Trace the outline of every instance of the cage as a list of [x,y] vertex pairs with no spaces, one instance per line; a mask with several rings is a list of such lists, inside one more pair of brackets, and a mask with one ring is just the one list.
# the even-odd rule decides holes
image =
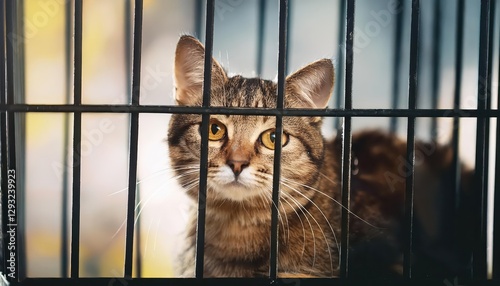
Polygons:
[[[13,285],[164,285],[233,284],[252,285],[394,284],[437,285],[495,285],[499,275],[499,252],[494,243],[499,235],[498,197],[494,196],[499,186],[498,118],[499,46],[499,13],[496,0],[376,0],[254,1],[222,0],[191,1],[129,0],[84,1],[80,0],[3,0],[0,6],[2,42],[1,103],[2,274]],[[171,194],[171,189],[179,187],[170,177],[164,139],[169,114],[200,114],[206,125],[211,114],[276,116],[276,130],[282,130],[283,117],[304,116],[325,117],[324,134],[341,138],[341,178],[342,208],[339,278],[278,278],[277,262],[279,221],[277,208],[269,208],[272,224],[269,234],[271,243],[269,276],[257,278],[203,278],[203,262],[206,209],[207,167],[200,168],[195,276],[191,278],[179,278],[172,274],[171,265],[178,243],[166,237],[177,235],[186,221],[185,196]],[[407,170],[405,181],[404,211],[402,272],[400,277],[365,277],[349,267],[349,210],[354,163],[353,134],[359,129],[381,127],[405,139]],[[170,60],[165,54],[173,55],[173,46],[182,33],[190,33],[201,39],[205,46],[206,59],[216,58],[231,71],[236,70],[248,76],[277,77],[278,100],[276,109],[241,109],[210,106],[210,69],[205,69],[203,107],[173,106]],[[415,225],[415,188],[416,181],[426,179],[415,173],[418,156],[416,141],[420,139],[447,144],[453,149],[450,189],[424,201],[434,207],[430,213],[441,238],[449,238],[450,225],[467,225],[471,227],[458,235],[468,236],[469,249],[458,273],[435,270],[440,267],[426,260],[427,268],[414,264],[422,228]],[[283,108],[285,76],[301,65],[324,56],[336,58],[336,83],[333,97],[327,110],[291,109]],[[465,196],[460,188],[463,182],[461,161],[473,168],[472,193]],[[279,205],[280,171],[273,174],[273,205]],[[443,251],[441,242],[437,248],[428,248],[434,255],[453,260]],[[274,170],[280,170],[281,146],[276,144]],[[208,162],[207,148],[202,146],[200,166]]]

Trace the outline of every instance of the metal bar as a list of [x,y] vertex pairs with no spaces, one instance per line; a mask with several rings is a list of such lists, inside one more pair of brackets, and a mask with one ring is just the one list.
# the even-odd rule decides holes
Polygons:
[[[73,184],[72,213],[72,217],[71,254],[71,278],[79,278],[79,265],[80,233],[80,200],[81,178],[81,140],[82,118],[82,113],[77,111],[74,113],[73,136]],[[80,106],[82,99],[82,21],[83,13],[82,0],[75,0],[74,13],[74,71],[73,75],[74,101],[74,106]]]
[[[286,25],[286,42],[290,42],[291,33],[291,29],[293,5],[291,4],[295,1],[291,0],[287,0],[287,12],[286,19],[282,19],[285,21]],[[286,43],[284,47],[285,52],[284,56],[285,56],[284,62],[285,66],[285,76],[289,74],[290,69],[289,65],[290,61],[290,46]],[[281,7],[281,1],[280,3],[280,9]],[[280,33],[281,31],[281,27],[279,31]],[[278,69],[279,71],[279,67],[278,65]]]
[[[278,217],[280,194],[280,178],[281,168],[280,168],[282,148],[283,117],[278,115],[276,118],[276,137],[274,154],[273,177],[273,186],[272,195],[273,207],[271,207],[271,219],[270,252],[270,262],[269,277],[276,280],[278,271],[278,253],[279,249],[278,234]],[[277,110],[283,110],[284,106],[284,99],[286,75],[287,63],[287,36],[289,24],[288,20],[289,6],[289,2],[286,0],[280,0],[279,5],[279,30],[278,63],[278,79],[277,102]]]
[[[133,255],[134,225],[136,196],[137,170],[138,137],[139,127],[139,113],[131,113],[130,134],[129,174],[128,191],[127,220],[126,239],[124,277],[132,277]],[[132,79],[132,106],[138,106],[140,102],[141,63],[142,33],[143,11],[143,0],[135,0],[134,17],[133,56]]]
[[484,112],[487,108],[487,99],[489,91],[487,83],[488,79],[489,41],[489,34],[490,0],[481,0],[481,7],[480,30],[479,57],[478,84],[478,111],[476,141],[476,157],[475,188],[476,202],[475,217],[476,235],[473,247],[473,278],[479,280],[484,280],[487,276],[486,268],[487,238],[486,232],[487,224],[487,198],[485,180],[485,158],[486,154],[484,148],[487,139],[486,132],[487,120],[490,120],[484,116]]
[[[7,268],[8,266],[7,257],[10,257],[7,250],[8,250],[7,227],[8,208],[6,207],[8,203],[8,170],[7,166],[8,162],[7,135],[8,129],[7,124],[7,112],[3,110],[0,114],[0,131],[1,129],[0,137],[1,151],[0,155],[1,161],[1,189],[6,191],[1,192],[2,206],[2,225],[1,229],[2,233],[1,239],[2,247],[1,251],[2,255],[2,260],[0,263],[1,270],[6,276],[11,272]],[[5,30],[5,1],[0,1],[0,65],[2,67],[6,67],[5,47],[6,43]],[[6,95],[6,68],[0,68],[0,105],[4,106],[7,102]]]
[[[404,8],[403,10],[404,1],[396,0],[398,5],[400,8],[400,12],[396,16],[395,35],[394,46],[393,69],[392,95],[392,108],[395,109],[399,107],[400,91],[400,82],[401,66],[400,64],[401,60],[402,44],[403,38],[402,36],[403,24]],[[399,118],[397,117],[390,117],[390,125],[389,129],[391,133],[395,133],[397,131]]]
[[[198,217],[197,226],[196,249],[196,263],[195,274],[196,278],[203,278],[204,266],[205,225],[206,212],[208,161],[208,134],[210,113],[202,114],[201,135],[202,139],[201,143],[200,166],[200,177],[198,199]],[[214,21],[215,5],[214,0],[207,0],[206,8],[205,41],[205,54],[204,71],[203,94],[203,99],[202,103],[203,107],[207,108],[210,106],[211,86],[212,64],[213,43],[214,29]]]
[[[8,220],[8,234],[4,237],[9,237],[9,241],[14,236],[15,245],[15,249],[8,251],[9,257],[16,257],[13,268],[9,262],[10,269],[7,273],[12,273],[12,276],[8,276],[9,281],[14,282],[20,279],[19,273],[20,269],[19,258],[19,249],[20,245],[19,240],[19,230],[18,226],[19,220],[18,216],[20,211],[19,207],[18,181],[20,174],[17,174],[16,145],[16,127],[15,114],[9,111],[7,114],[7,166],[7,174],[8,186],[7,190],[9,194],[13,194],[12,201],[8,201],[8,206],[14,205],[14,213],[11,217],[10,213],[3,219]],[[5,9],[6,13],[6,30],[7,38],[11,39],[10,43],[6,43],[6,104],[10,105],[15,103],[15,80],[14,69],[15,51],[19,42],[16,41],[20,39],[10,38],[17,35],[15,28],[15,3],[7,0]]]
[[258,30],[257,38],[258,36],[257,43],[257,59],[256,72],[258,77],[262,76],[263,69],[264,53],[264,39],[265,29],[266,7],[266,0],[259,0],[258,5],[258,27],[257,32]]
[[[338,48],[339,46],[338,55],[338,66],[337,70],[336,79],[340,79],[344,78],[344,65],[345,55],[344,55],[346,48],[343,42],[345,38],[345,31],[346,25],[345,20],[346,0],[339,0],[339,12],[338,17],[339,21],[338,40]],[[335,80],[335,93],[336,95],[334,108],[342,108],[343,92],[343,85],[341,80]],[[334,127],[336,130],[340,130],[340,118],[335,116],[334,121]]]
[[[440,84],[441,60],[440,47],[441,49],[441,35],[442,15],[441,0],[434,0],[433,32],[432,51],[432,63],[431,102],[431,109],[438,109],[438,104]],[[435,141],[437,138],[437,118],[433,117],[431,119],[431,140]]]
[[[126,85],[126,99],[128,103],[132,102],[133,95],[132,93],[133,89],[132,74],[133,59],[132,37],[133,29],[131,0],[124,0],[124,51],[125,73],[124,73]],[[136,271],[136,277],[142,277],[142,266],[141,243],[141,218],[140,216],[135,219],[136,220],[135,243],[135,247],[136,253],[135,257]],[[140,186],[136,183],[136,204],[140,203]],[[129,143],[128,150],[130,151],[132,139],[132,135],[130,132],[129,137]],[[132,124],[132,114],[130,114],[130,121]]]
[[[404,247],[403,276],[409,279],[412,275],[412,259],[413,237],[413,202],[414,188],[415,140],[415,123],[416,119],[413,115],[408,117],[407,142],[407,151],[406,158],[408,166],[405,189],[405,208],[404,231]],[[410,56],[409,75],[409,95],[408,110],[415,110],[417,105],[418,83],[418,59],[420,16],[420,0],[413,0],[411,14]]]
[[[353,118],[349,117],[344,117],[342,149],[341,189],[342,203],[343,206],[341,214],[341,237],[340,262],[340,277],[344,278],[348,276],[348,263],[349,235],[349,215],[348,210],[350,207],[350,194],[351,172],[351,158],[352,136],[351,123]],[[352,95],[353,73],[353,55],[354,33],[355,11],[355,0],[347,0],[346,25],[346,48],[345,53],[346,55],[345,70],[344,108],[347,110],[352,109]]]
[[[419,117],[457,117],[476,118],[480,112],[477,109],[440,109],[436,110],[428,109],[417,109],[413,110],[403,109],[352,109],[348,110],[342,109],[285,109],[281,111],[275,109],[265,108],[206,107],[166,106],[142,105],[137,106],[127,105],[42,105],[13,104],[15,105],[0,105],[0,112],[31,112],[35,113],[52,112],[65,112],[104,113],[160,113],[183,114],[195,114],[252,115],[312,116],[331,117],[343,117],[347,116],[358,117],[406,117],[410,116]],[[481,112],[485,117],[496,117],[496,110],[486,110]]]
[[[69,208],[68,204],[69,192],[69,174],[67,168],[63,168],[62,181],[62,199],[61,222],[61,264],[60,275],[64,278],[68,277],[69,261],[68,262],[69,252],[69,245],[68,241],[69,237],[68,228],[68,212]],[[72,70],[71,59],[72,55],[71,48],[71,41],[73,29],[73,23],[72,12],[73,10],[72,1],[68,1],[65,5],[65,71],[66,79],[65,84],[66,104],[70,104],[71,98],[71,90],[72,86],[71,82],[72,76]],[[64,165],[69,164],[69,156],[67,150],[70,143],[70,136],[69,132],[70,124],[70,113],[64,113],[63,158]]]
[[[19,267],[18,275],[19,279],[25,278],[26,274],[25,219],[26,208],[25,207],[25,175],[20,175],[16,179],[18,220],[17,240],[18,248],[18,269]],[[25,102],[25,41],[19,41],[16,45],[15,49],[14,68],[14,101],[21,102]],[[16,164],[16,173],[21,174],[25,174],[26,135],[26,127],[25,114],[15,114],[15,121],[16,127],[14,131],[15,135],[16,148],[15,152]],[[15,34],[24,39],[24,0],[19,0],[14,3],[14,23]]]

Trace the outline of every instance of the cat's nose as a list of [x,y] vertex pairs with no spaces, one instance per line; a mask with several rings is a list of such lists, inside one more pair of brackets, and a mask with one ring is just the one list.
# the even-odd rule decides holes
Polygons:
[[228,159],[227,164],[232,170],[235,175],[236,176],[237,176],[241,173],[243,169],[249,166],[249,161],[243,160],[229,160]]

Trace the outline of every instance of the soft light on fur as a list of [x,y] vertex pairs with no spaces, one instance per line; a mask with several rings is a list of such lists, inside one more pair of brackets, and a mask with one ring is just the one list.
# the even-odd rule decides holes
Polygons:
[[[244,277],[267,276],[269,269],[270,237],[272,197],[274,150],[265,144],[262,136],[269,136],[275,128],[276,120],[271,116],[214,115],[210,116],[210,132],[221,132],[208,145],[208,183],[206,203],[206,219],[204,277]],[[343,207],[340,203],[340,140],[326,141],[321,134],[321,118],[309,117],[284,117],[283,122],[284,132],[281,165],[279,213],[278,269],[280,277],[330,277],[339,275],[340,212]],[[353,170],[351,184],[349,267],[350,273],[379,276],[400,274],[402,253],[401,226],[404,220],[404,199],[406,174],[401,172],[405,168],[406,143],[395,136],[379,131],[369,131],[353,135]],[[168,140],[171,163],[179,181],[194,202],[198,202],[198,190],[201,137],[200,133],[201,115],[173,114],[169,125]],[[276,108],[277,83],[259,78],[229,77],[218,63],[212,58],[211,106]],[[298,70],[286,79],[285,108],[326,108],[334,83],[334,70],[331,60],[323,59]],[[176,100],[179,105],[201,105],[203,83],[204,49],[201,43],[191,36],[182,36],[179,41],[176,52],[175,67]],[[425,217],[427,201],[419,202],[421,195],[438,193],[437,185],[443,185],[443,174],[451,170],[450,148],[437,146],[432,153],[426,153],[422,164],[417,167],[417,174],[426,173],[429,177],[415,185],[416,218]],[[196,240],[196,206],[187,233],[188,246],[181,260],[180,275],[189,277],[194,275]],[[422,219],[419,225],[436,230],[436,224],[430,224]],[[425,148],[425,144],[417,142],[417,150]]]

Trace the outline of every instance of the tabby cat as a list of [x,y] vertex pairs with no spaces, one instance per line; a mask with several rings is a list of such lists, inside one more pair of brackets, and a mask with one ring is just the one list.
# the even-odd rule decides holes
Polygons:
[[[269,265],[273,170],[273,159],[276,135],[274,116],[211,115],[209,123],[208,168],[204,270],[204,277],[244,277],[267,276]],[[326,141],[321,132],[322,119],[318,117],[284,117],[283,123],[279,213],[278,269],[280,277],[333,277],[339,275],[340,219],[341,211],[339,181],[340,139]],[[374,273],[401,273],[400,224],[403,217],[404,195],[404,174],[399,174],[397,157],[406,154],[406,144],[394,136],[377,131],[353,135],[353,148],[353,176],[351,196],[350,236],[352,257],[349,265],[354,269],[358,266]],[[169,125],[168,142],[172,167],[180,183],[191,198],[197,203],[201,137],[200,132],[201,116],[192,114],[173,114]],[[275,108],[277,99],[277,84],[268,80],[238,76],[229,77],[220,64],[213,60],[210,105],[224,107],[246,107]],[[334,84],[334,68],[330,59],[323,59],[310,64],[287,77],[284,102],[285,108],[326,109]],[[204,46],[192,36],[182,36],[177,45],[174,70],[176,103],[182,106],[201,106],[204,64]],[[196,239],[196,206],[193,212],[187,235],[188,246],[181,259],[180,275],[188,277],[194,274]],[[388,169],[402,180],[384,180],[383,168]],[[444,152],[434,152],[434,157],[439,156]],[[363,261],[376,262],[369,265]]]

